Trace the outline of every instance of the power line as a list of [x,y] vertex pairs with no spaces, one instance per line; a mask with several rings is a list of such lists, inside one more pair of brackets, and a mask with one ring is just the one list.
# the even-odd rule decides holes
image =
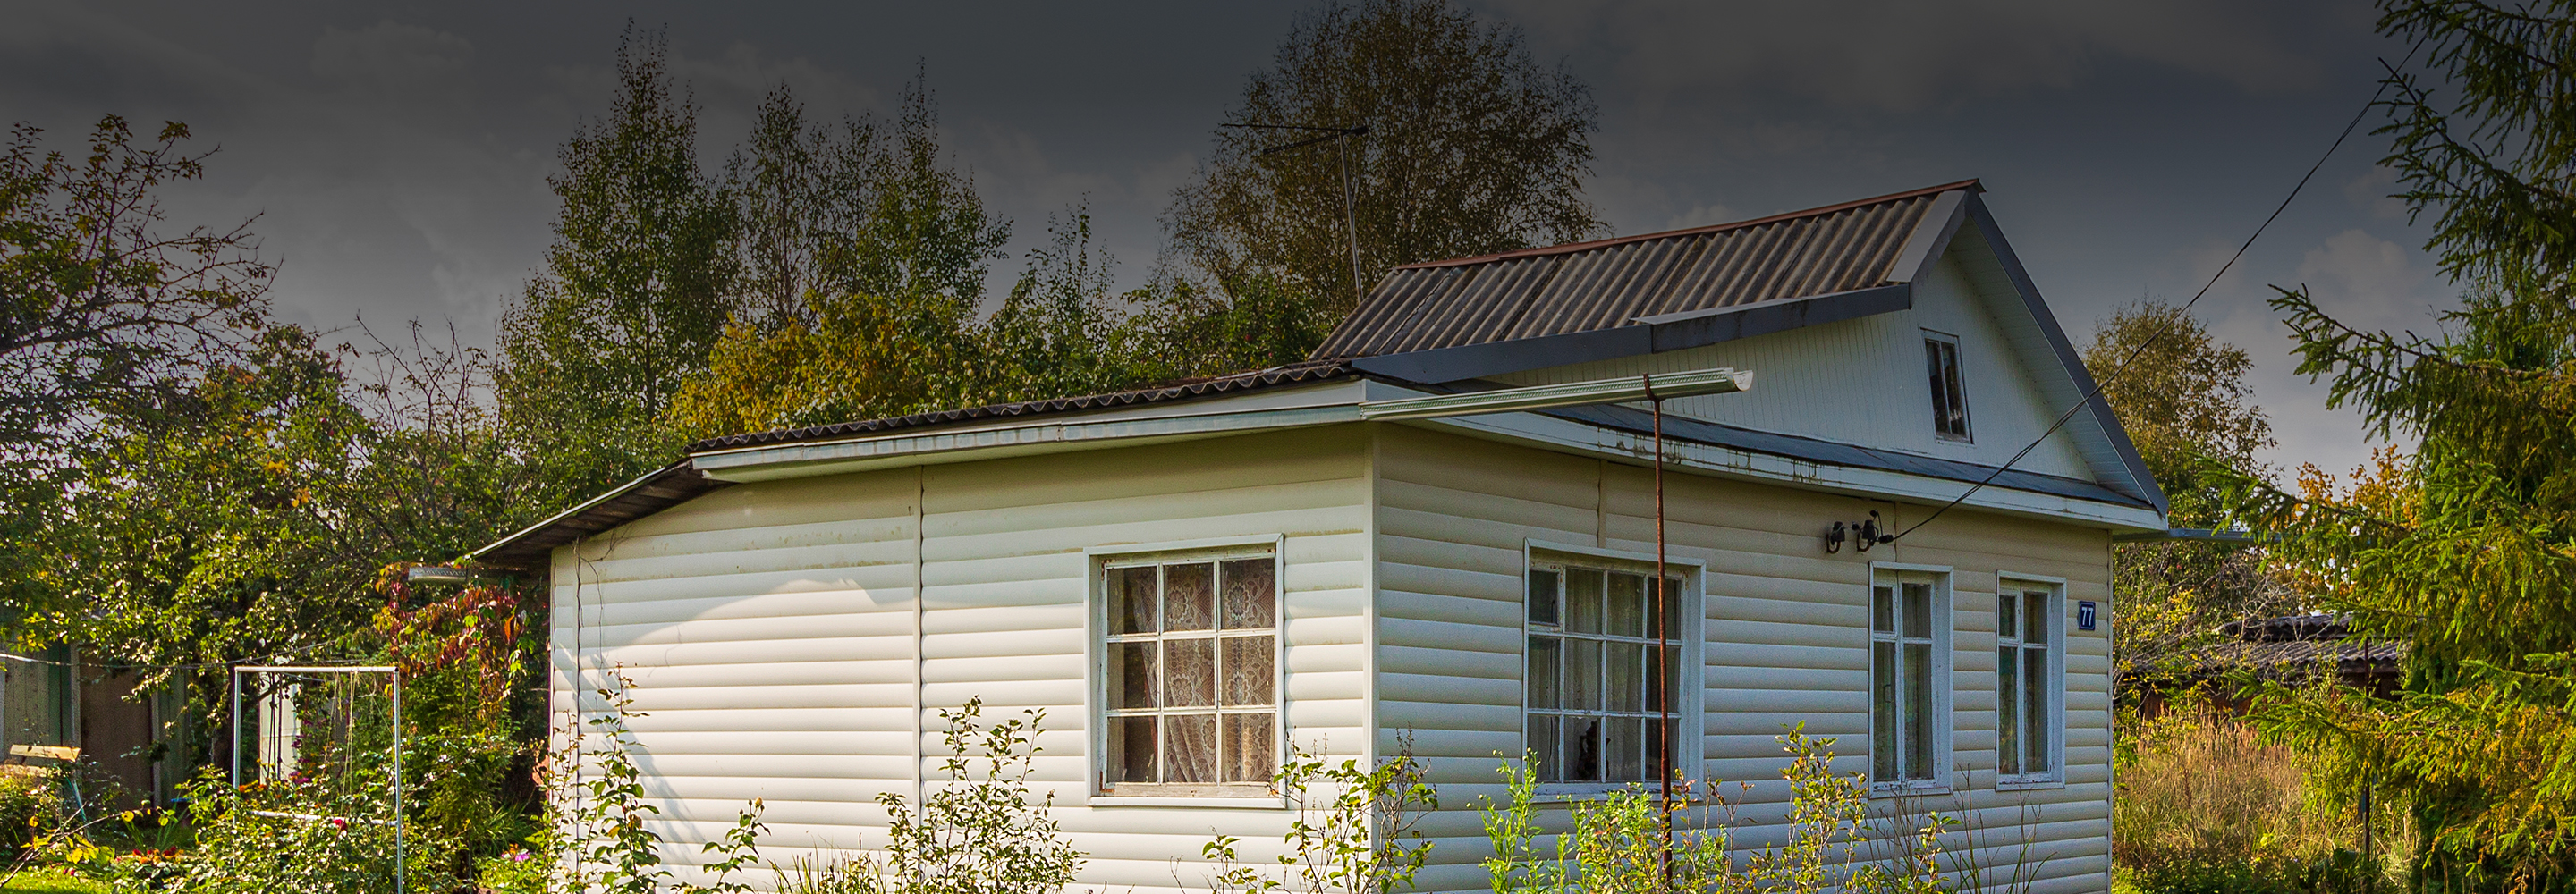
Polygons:
[[[2332,143],[2275,208],[2181,309],[2187,312],[2202,299],[2295,199],[2383,97],[2398,72],[2408,66],[2425,41],[2420,38],[2397,66],[2388,69],[2391,77],[2382,80],[2370,99],[2347,123]],[[2052,436],[2080,410],[2091,403],[2118,374],[2171,331],[2171,327],[2154,332],[2112,368],[2110,375],[2099,376],[2092,389],[2058,416],[2052,425],[1990,474],[1922,520],[1887,538],[1882,542],[1893,542],[1928,524],[1988,485]]]

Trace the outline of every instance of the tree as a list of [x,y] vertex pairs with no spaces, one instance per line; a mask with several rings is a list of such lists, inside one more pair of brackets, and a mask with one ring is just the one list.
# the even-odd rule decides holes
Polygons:
[[[1587,88],[1563,69],[1542,67],[1525,49],[1518,28],[1486,22],[1448,0],[1361,0],[1356,5],[1337,2],[1298,22],[1277,51],[1274,69],[1252,75],[1227,123],[1368,129],[1367,134],[1274,153],[1263,152],[1314,132],[1222,127],[1198,181],[1179,190],[1164,219],[1182,278],[1196,281],[1181,298],[1227,307],[1238,301],[1289,305],[1228,322],[1229,330],[1251,322],[1290,334],[1242,333],[1241,337],[1279,345],[1264,359],[1273,364],[1302,358],[1354,303],[1355,291],[1346,215],[1356,221],[1360,289],[1372,285],[1394,265],[1576,240],[1604,229],[1580,188],[1593,154],[1588,140],[1598,117]],[[1353,200],[1346,205],[1341,158],[1346,153]]]
[[[1039,363],[1055,368],[1054,352],[1002,358],[985,351],[991,339],[978,314],[985,277],[1009,236],[1009,223],[987,213],[970,176],[951,165],[937,139],[937,109],[924,80],[908,84],[901,109],[890,124],[866,116],[833,128],[811,124],[785,84],[773,89],[760,108],[747,151],[728,165],[743,228],[750,314],[736,320],[711,348],[706,369],[689,377],[662,419],[666,431],[687,439],[941,409],[996,399],[997,365]],[[1050,327],[1027,294],[1039,280],[1025,275],[998,317],[1010,332],[1028,335]],[[1084,277],[1097,270],[1087,253],[1065,259]]]
[[[2260,469],[2255,453],[2274,444],[2266,414],[2248,402],[2252,393],[2243,380],[2252,363],[2244,350],[2213,338],[2204,323],[2179,306],[2149,299],[2122,308],[2098,328],[2083,355],[2087,366],[2103,376],[2103,396],[2118,415],[2149,470],[2170,501],[2170,522],[2181,527],[2216,528],[2228,525],[2220,484],[2201,471],[2212,460],[2235,469]],[[2263,572],[2261,552],[2237,545],[2176,541],[2120,545],[2114,549],[2122,623],[2114,626],[2116,667],[2123,686],[2177,682],[2176,675],[2194,669],[2196,655],[2221,622],[2287,613],[2292,607],[2288,593]]]
[[271,266],[258,258],[248,221],[221,229],[198,226],[172,232],[158,203],[163,188],[202,176],[211,150],[189,154],[180,145],[191,136],[185,124],[167,122],[151,144],[138,145],[127,121],[108,114],[91,129],[88,154],[76,159],[40,147],[41,129],[23,122],[14,125],[0,167],[0,494],[12,549],[0,550],[0,563],[25,561],[23,546],[70,469],[65,460],[82,453],[98,414],[154,397],[197,370],[231,356],[264,321]]
[[701,173],[696,154],[695,105],[675,92],[666,66],[667,34],[629,30],[618,50],[619,89],[606,119],[578,128],[559,153],[563,170],[548,181],[562,201],[544,268],[503,316],[495,378],[502,420],[530,453],[543,458],[557,500],[586,496],[667,461],[673,448],[655,423],[688,375],[704,367],[712,346],[736,312],[736,215],[722,183]]
[[856,292],[948,303],[951,315],[970,315],[981,300],[990,262],[1003,256],[1011,225],[987,213],[970,175],[950,167],[937,140],[938,116],[924,70],[906,87],[899,111],[890,123],[868,116],[845,121],[837,128],[812,123],[786,83],[773,88],[756,111],[747,153],[737,153],[728,165],[729,192],[739,200],[747,305],[760,328],[815,320],[814,300]]
[[2414,213],[2434,223],[2428,245],[2466,296],[2437,338],[2369,331],[2337,321],[2307,289],[2283,290],[2272,302],[2292,326],[2305,374],[2330,379],[2333,404],[2357,406],[2381,436],[2412,435],[2418,445],[2346,490],[2311,472],[2294,495],[2239,473],[2228,484],[2234,509],[2284,537],[2274,550],[2279,566],[2326,608],[2346,613],[2360,635],[2409,645],[2402,691],[2385,700],[2358,689],[2263,690],[2258,716],[2269,732],[2329,761],[2321,780],[2347,799],[2372,790],[2407,809],[2420,836],[2416,876],[2423,888],[2550,891],[2576,884],[2576,305],[2576,200],[2576,10],[2561,2],[2518,7],[2430,0],[2387,0],[2381,32],[2422,47],[2430,73],[2390,76],[2390,156]]

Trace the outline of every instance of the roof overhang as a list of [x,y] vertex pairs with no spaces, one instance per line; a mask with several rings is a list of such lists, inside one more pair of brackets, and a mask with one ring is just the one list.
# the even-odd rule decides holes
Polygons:
[[[1470,405],[1461,393],[1371,379],[1344,379],[1051,418],[1007,418],[966,425],[832,439],[709,450],[623,485],[468,555],[479,563],[520,567],[540,567],[551,550],[729,485],[917,466],[1164,443],[1365,422],[1373,415],[1402,418],[1418,407]],[[1994,469],[1666,417],[1668,468],[1718,477],[1936,506],[1958,498]],[[1486,439],[1643,465],[1654,455],[1642,411],[1626,403],[1421,418],[1382,423],[1421,426]],[[2107,528],[2119,534],[2162,530],[2165,524],[2158,510],[2093,483],[2023,472],[2007,472],[1960,503],[1970,509]]]

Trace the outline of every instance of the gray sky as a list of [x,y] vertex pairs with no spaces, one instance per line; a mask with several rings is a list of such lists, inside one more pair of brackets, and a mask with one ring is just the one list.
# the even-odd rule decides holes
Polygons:
[[[1063,4],[279,3],[248,12],[208,3],[0,3],[0,119],[35,122],[68,149],[102,112],[127,115],[147,134],[166,118],[189,122],[201,144],[221,145],[206,181],[172,191],[168,206],[178,222],[226,223],[257,213],[268,254],[285,264],[275,293],[289,319],[320,326],[453,320],[469,341],[487,342],[498,310],[540,260],[555,204],[543,181],[577,119],[603,113],[624,22],[671,26],[676,71],[693,86],[708,154],[729,152],[765,87],[786,79],[821,117],[888,110],[917,63],[926,63],[949,141],[995,210],[1015,220],[1015,251],[1038,244],[1049,215],[1085,198],[1128,283],[1139,279],[1160,245],[1155,217],[1207,148],[1210,130],[1306,4]],[[2081,343],[2099,318],[2142,295],[2186,300],[2312,163],[2404,49],[2374,35],[2367,4],[2211,2],[1683,3],[1475,0],[1476,9],[1524,26],[1532,49],[1591,83],[1603,114],[1591,195],[1620,234],[1731,220],[1973,177],[2070,333]],[[2359,324],[2427,330],[2450,296],[2388,192],[2383,139],[2358,134],[2198,311],[2258,359],[2254,385],[2283,442],[2268,460],[2346,471],[2367,457],[2356,416],[2323,408],[2324,390],[2291,376],[2286,333],[2263,304],[2270,284],[2314,286],[2325,306]]]

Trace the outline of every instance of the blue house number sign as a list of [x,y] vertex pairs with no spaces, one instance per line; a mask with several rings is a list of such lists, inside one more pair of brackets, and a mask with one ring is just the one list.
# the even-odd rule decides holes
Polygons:
[[2095,630],[2097,626],[2097,610],[2095,601],[2078,601],[2077,620],[2079,629],[2088,631]]

